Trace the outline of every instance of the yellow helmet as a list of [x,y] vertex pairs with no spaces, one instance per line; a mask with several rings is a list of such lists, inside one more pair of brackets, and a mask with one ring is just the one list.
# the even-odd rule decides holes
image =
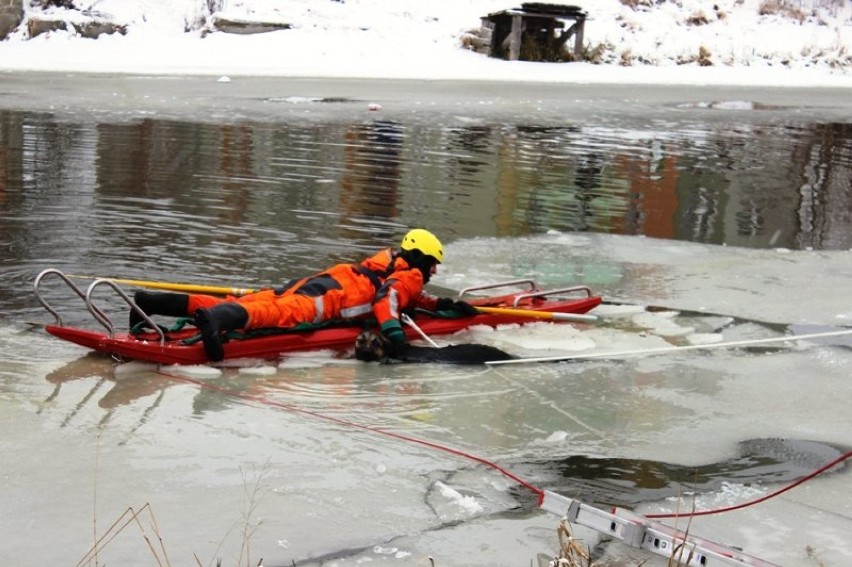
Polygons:
[[419,250],[422,254],[430,256],[436,259],[439,263],[443,262],[443,246],[436,236],[430,232],[424,229],[412,229],[404,236],[400,246],[401,249],[406,251]]

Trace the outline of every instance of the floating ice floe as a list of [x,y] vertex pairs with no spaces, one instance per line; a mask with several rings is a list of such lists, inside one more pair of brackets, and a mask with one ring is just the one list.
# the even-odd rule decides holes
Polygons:
[[482,507],[473,496],[466,496],[449,486],[440,481],[436,481],[435,486],[440,496],[455,504],[464,510],[471,513],[476,513],[482,511]]
[[162,371],[167,374],[185,376],[193,378],[206,379],[218,378],[222,375],[222,371],[220,369],[205,365],[168,365],[160,367]]
[[241,368],[239,370],[239,374],[249,376],[267,376],[275,374],[277,371],[277,367],[270,365],[264,365],[262,366],[257,366]]
[[158,364],[139,361],[131,361],[118,365],[114,371],[114,376],[117,378],[133,374],[155,371],[158,367]]
[[708,345],[723,342],[724,338],[722,334],[718,333],[692,333],[686,336],[687,342],[692,345]]
[[680,314],[675,311],[663,311],[665,312],[643,313],[639,314],[633,317],[633,321],[637,326],[645,328],[658,335],[668,337],[685,336],[694,332],[695,328],[678,325],[673,319]]
[[645,313],[646,307],[639,305],[599,305],[590,313],[604,318],[632,316]]

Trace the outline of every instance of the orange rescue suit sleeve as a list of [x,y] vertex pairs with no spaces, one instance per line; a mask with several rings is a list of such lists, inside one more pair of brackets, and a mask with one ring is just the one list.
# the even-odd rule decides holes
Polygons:
[[402,311],[406,309],[418,307],[431,310],[435,309],[438,298],[423,291],[423,276],[419,270],[408,267],[406,263],[401,259],[397,261],[405,268],[395,270],[379,290],[373,304],[373,312],[379,326],[383,330],[387,329],[390,324],[395,327]]

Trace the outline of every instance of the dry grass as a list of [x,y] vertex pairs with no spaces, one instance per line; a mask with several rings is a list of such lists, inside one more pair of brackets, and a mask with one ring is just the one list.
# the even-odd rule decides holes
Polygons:
[[677,65],[683,65],[696,63],[700,66],[713,66],[712,53],[706,47],[700,46],[697,54],[684,54],[677,58]]
[[[75,567],[81,567],[85,565],[98,565],[98,556],[107,546],[131,524],[138,528],[154,560],[159,567],[171,566],[153,511],[147,502],[138,512],[130,506],[117,518],[101,537],[96,539],[95,543],[80,560]],[[150,527],[157,544],[155,545],[139,518],[144,513],[147,517]]]
[[704,12],[700,11],[693,14],[686,19],[686,24],[690,26],[697,26],[709,24],[710,20]]
[[[231,533],[236,530],[240,531],[240,543],[239,555],[236,565],[247,567],[253,567],[251,556],[251,542],[256,531],[263,521],[255,521],[254,517],[259,503],[266,490],[262,488],[262,481],[268,472],[270,466],[267,461],[259,471],[253,465],[251,473],[255,476],[252,480],[241,466],[240,470],[243,481],[243,508],[241,521],[225,534],[214,552],[214,557],[219,555]],[[194,556],[198,567],[203,567],[199,557]],[[218,559],[217,567],[221,566],[221,559]],[[257,564],[259,567],[262,563],[262,558]],[[208,565],[212,564],[212,561]]]
[[[688,546],[687,541],[696,506],[695,497],[693,494],[691,513],[688,516],[688,520],[686,528],[682,533],[683,537],[682,541],[674,547],[667,563],[668,567],[679,567],[682,565],[689,565],[694,555],[694,547],[689,550],[684,564],[683,557],[684,551]],[[680,493],[677,502],[675,529],[677,530],[677,522],[680,518],[680,504],[682,500]]]
[[577,538],[574,537],[570,524],[564,517],[557,527],[557,534],[559,542],[559,550],[557,554],[550,563],[548,567],[595,567],[591,557],[591,551],[588,547],[584,547]]
[[653,0],[620,0],[621,4],[630,8],[634,10],[650,8],[655,4],[660,2]]
[[[564,517],[557,526],[557,533],[559,544],[559,549],[556,555],[548,562],[548,567],[607,567],[614,564],[614,560],[604,559],[593,559],[590,547],[583,545],[579,539],[574,536],[571,525]],[[642,567],[648,560],[643,560],[635,563],[635,567]],[[620,560],[616,563],[622,567],[626,565],[624,561]]]
[[[574,535],[570,524],[566,518],[562,518],[557,527],[557,533],[559,544],[559,549],[555,557],[549,562],[548,567],[605,567],[611,563],[601,559],[593,559],[590,547],[581,544],[581,540],[577,539]],[[682,540],[675,539],[671,554],[668,558],[667,567],[684,567],[690,564],[694,556],[695,550],[688,542],[690,528],[695,509],[695,498],[693,497],[691,513],[687,514],[688,520],[686,528],[682,533],[677,526],[677,521],[680,517],[680,505],[683,499],[678,495],[675,517],[676,521],[674,528],[677,532],[682,534]],[[648,560],[642,560],[636,563],[635,567],[642,567]],[[618,565],[625,565],[624,561],[619,561]]]
[[[93,523],[94,531],[94,544],[77,563],[75,567],[99,566],[99,555],[119,536],[130,526],[135,526],[143,539],[155,565],[159,567],[172,567],[151,504],[146,502],[138,511],[129,506],[109,527],[102,536],[98,536],[97,497],[99,450],[99,434],[96,446],[94,484],[95,482]],[[253,478],[241,467],[243,486],[243,507],[241,521],[225,534],[214,552],[214,557],[218,556],[230,534],[238,530],[240,534],[240,545],[237,566],[252,567],[262,567],[262,559],[254,565],[251,556],[251,542],[262,521],[254,519],[259,503],[264,495],[263,480],[270,468],[269,461],[259,469],[252,467]],[[204,566],[198,557],[194,555],[195,562],[200,567]],[[217,567],[221,567],[223,561],[217,557],[216,562]],[[208,565],[214,564],[212,558]]]
[[764,0],[758,8],[758,14],[763,16],[770,15],[778,15],[801,23],[806,19],[807,15],[799,6],[788,0]]
[[609,58],[613,56],[615,48],[614,44],[607,42],[602,42],[597,44],[586,44],[583,49],[583,57],[584,61],[595,64],[601,64],[609,62]]
[[824,563],[820,560],[816,551],[814,548],[808,545],[805,550],[808,558],[811,561],[818,567],[825,567]]
[[696,62],[701,66],[712,66],[712,56],[709,50],[705,46],[700,46],[698,56]]
[[573,51],[564,46],[550,47],[532,37],[524,36],[520,51],[520,60],[527,61],[554,62],[572,62],[576,59]]
[[490,37],[486,37],[482,29],[472,29],[465,32],[460,39],[460,44],[463,49],[485,54],[488,54],[490,47]]

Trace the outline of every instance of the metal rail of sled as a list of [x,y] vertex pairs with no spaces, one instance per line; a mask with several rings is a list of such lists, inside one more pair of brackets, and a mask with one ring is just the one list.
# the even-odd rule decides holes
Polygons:
[[615,507],[609,512],[546,490],[540,508],[563,517],[570,523],[587,527],[613,538],[628,546],[641,549],[677,561],[675,564],[690,567],[738,566],[776,567],[780,566],[746,554],[737,548],[713,542],[649,519],[624,509]]
[[[188,345],[181,340],[196,334],[187,330],[167,335],[111,280],[104,278],[94,280],[84,292],[60,270],[48,269],[39,274],[34,284],[37,299],[56,319],[55,324],[44,326],[47,332],[61,339],[91,349],[129,359],[145,360],[165,364],[202,364],[208,362],[200,343]],[[523,279],[466,288],[458,295],[480,306],[509,306],[543,310],[552,309],[569,313],[585,313],[600,304],[602,298],[593,295],[587,286],[575,286],[552,290],[540,290],[533,280]],[[321,349],[343,350],[352,347],[361,327],[341,325],[313,330],[288,332],[241,340],[233,340],[225,343],[225,358],[257,358],[274,359],[285,353]],[[62,317],[44,298],[40,288],[42,281],[49,276],[57,277],[83,299],[90,314],[107,332],[102,332],[64,325]],[[93,303],[93,292],[101,286],[108,286],[132,309],[139,313],[153,330],[137,335],[116,332],[115,326],[106,314]],[[441,318],[424,315],[418,318],[425,332],[436,336],[450,334],[471,326],[480,324],[492,326],[531,322],[522,316],[481,314],[466,318]],[[475,292],[493,290],[510,286],[523,290],[499,296],[470,296]],[[407,328],[405,332],[410,340],[419,338],[414,330]]]
[[124,291],[111,280],[103,278],[95,279],[88,287],[85,293],[66,275],[60,269],[44,269],[36,278],[34,282],[34,292],[39,303],[50,313],[54,316],[57,326],[64,327],[62,318],[58,311],[51,306],[41,294],[40,286],[45,277],[53,275],[61,280],[84,301],[87,309],[98,323],[105,327],[110,339],[115,338],[115,328],[110,318],[99,308],[93,304],[93,292],[98,286],[106,285],[112,288],[128,305],[132,310],[136,311],[159,336],[161,345],[165,343],[165,335],[158,325],[142,310],[134,302]]

